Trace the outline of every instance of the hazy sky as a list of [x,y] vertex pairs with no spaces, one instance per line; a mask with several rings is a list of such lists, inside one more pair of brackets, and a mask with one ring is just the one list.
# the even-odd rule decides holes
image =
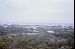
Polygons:
[[17,24],[34,23],[73,23],[74,21],[74,0],[0,0],[0,23],[4,23]]

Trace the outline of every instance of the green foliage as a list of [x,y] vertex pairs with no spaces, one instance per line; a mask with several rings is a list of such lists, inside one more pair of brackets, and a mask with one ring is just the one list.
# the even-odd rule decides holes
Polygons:
[[6,37],[0,37],[0,49],[9,49],[10,46],[12,42],[12,40]]
[[[70,48],[74,46],[74,34],[72,34],[74,33],[70,34],[65,42],[61,41],[62,42],[57,42],[57,38],[56,41],[52,41],[50,40],[50,36],[44,36],[46,37],[42,36],[44,37],[34,36],[22,35],[18,35],[11,38],[11,39],[5,36],[3,37],[4,36],[0,37],[0,49],[15,49],[13,48],[18,49],[57,49],[62,47],[62,46],[66,48],[64,49],[72,49]],[[59,38],[59,40],[60,40],[60,39]]]
[[70,37],[67,41],[68,41],[68,45],[72,47],[74,46],[74,33],[72,33]]

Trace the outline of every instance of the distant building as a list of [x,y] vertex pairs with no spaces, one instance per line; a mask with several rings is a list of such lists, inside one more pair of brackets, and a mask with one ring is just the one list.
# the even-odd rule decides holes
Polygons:
[[54,33],[54,31],[48,31],[48,33]]

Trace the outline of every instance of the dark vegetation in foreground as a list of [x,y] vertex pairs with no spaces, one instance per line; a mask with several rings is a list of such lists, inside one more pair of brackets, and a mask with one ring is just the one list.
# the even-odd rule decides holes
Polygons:
[[[69,37],[66,40],[65,38],[63,39],[64,41],[61,40],[62,39],[57,37],[56,34],[55,37],[54,36],[46,36],[46,35],[45,36],[43,35],[43,36],[39,36],[38,34],[37,36],[30,36],[30,35],[28,36],[28,35],[17,35],[17,36],[12,36],[12,38],[8,38],[7,36],[0,36],[0,49],[61,49],[64,48],[64,49],[72,49],[74,45],[74,37],[73,34],[70,34]],[[60,41],[57,41],[57,40],[60,40]],[[62,36],[60,35],[60,36]],[[54,38],[56,38],[54,39]],[[49,34],[48,34],[49,35]],[[52,38],[53,38],[53,39]],[[52,40],[51,39],[52,39]]]

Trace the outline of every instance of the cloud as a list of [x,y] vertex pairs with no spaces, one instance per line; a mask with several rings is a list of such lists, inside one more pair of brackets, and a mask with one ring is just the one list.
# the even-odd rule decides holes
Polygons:
[[[60,23],[60,22],[64,23],[62,22],[66,23],[73,22],[73,17],[74,19],[73,14],[73,10],[74,12],[73,7],[74,2],[73,4],[74,1],[72,0],[3,0],[5,1],[1,0],[0,1],[0,14],[1,12],[0,17],[0,23],[1,21],[4,22],[9,22],[10,20],[11,24],[13,22],[17,22],[15,23],[20,22],[18,23],[24,22],[22,23],[28,22],[28,23],[32,22],[36,23],[39,22],[37,23],[41,22],[39,23],[45,22],[43,23],[48,22],[50,23],[51,22],[56,23],[54,22]],[[6,20],[3,20],[4,19]]]

